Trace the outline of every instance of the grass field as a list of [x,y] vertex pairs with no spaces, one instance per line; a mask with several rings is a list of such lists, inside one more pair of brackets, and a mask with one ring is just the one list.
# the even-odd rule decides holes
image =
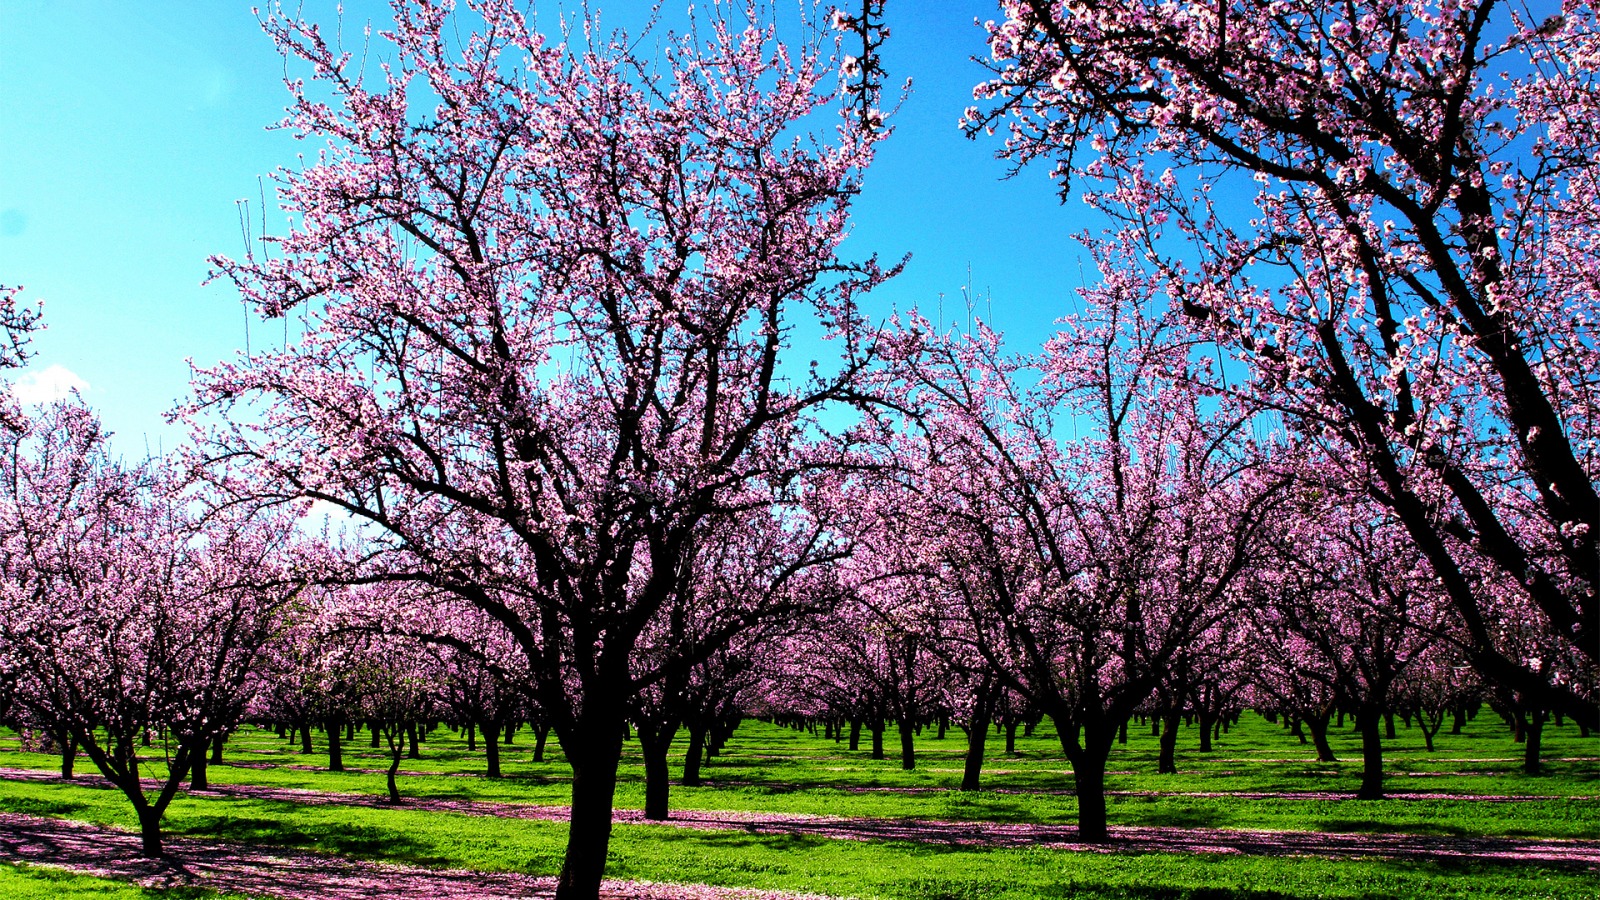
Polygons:
[[[904,840],[845,840],[817,834],[778,834],[621,823],[614,832],[609,875],[619,878],[762,888],[864,898],[1222,898],[1593,897],[1600,894],[1600,874],[1511,860],[1352,858],[1338,853],[1258,856],[1238,853],[1096,852],[1023,846],[987,847]],[[1140,727],[1113,754],[1109,779],[1111,824],[1164,829],[1249,829],[1471,838],[1600,839],[1600,739],[1580,739],[1574,726],[1546,728],[1546,773],[1522,775],[1520,748],[1491,714],[1476,718],[1462,735],[1439,734],[1435,753],[1424,752],[1420,732],[1403,728],[1388,747],[1390,800],[1349,800],[1359,781],[1359,743],[1348,729],[1331,736],[1341,763],[1318,764],[1311,749],[1259,717],[1249,713],[1204,756],[1192,731],[1180,736],[1178,775],[1156,775],[1156,740]],[[559,868],[566,827],[561,823],[427,809],[428,800],[557,805],[567,802],[566,766],[552,739],[548,762],[531,763],[531,737],[525,730],[503,754],[503,780],[482,778],[483,752],[468,753],[460,736],[440,729],[423,744],[422,759],[405,760],[400,785],[410,804],[389,808],[214,795],[179,797],[168,814],[169,833],[332,852],[363,859],[448,868],[552,874]],[[673,809],[1045,825],[1073,822],[1072,775],[1047,724],[1019,742],[1016,756],[1002,754],[1003,740],[991,738],[983,792],[957,793],[965,735],[922,733],[915,772],[808,733],[747,721],[707,772],[705,787],[673,786]],[[249,730],[229,741],[226,765],[211,767],[211,782],[380,796],[386,760],[361,737],[346,749],[345,765],[372,773],[313,771],[326,764],[321,735],[309,757],[269,732]],[[101,787],[0,780],[0,809],[133,829],[136,821],[122,796]],[[190,897],[202,894],[113,889],[38,868],[0,867],[0,896]],[[20,752],[15,735],[0,731],[0,767],[51,769],[55,757]],[[642,768],[636,754],[625,760],[618,809],[637,808],[643,803]]]

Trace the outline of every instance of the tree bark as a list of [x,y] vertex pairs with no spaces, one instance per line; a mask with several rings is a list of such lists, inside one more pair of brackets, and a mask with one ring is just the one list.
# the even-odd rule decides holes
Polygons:
[[500,762],[499,731],[499,722],[488,721],[483,724],[482,728],[486,758],[486,777],[492,779],[498,779],[502,777]]
[[872,747],[871,758],[875,760],[882,760],[886,758],[884,750],[884,724],[882,719],[874,719],[871,727]]
[[645,770],[645,790],[644,817],[648,820],[663,821],[669,818],[670,773],[668,762],[668,753],[676,727],[670,731],[666,728],[641,722],[637,728]]
[[204,790],[208,789],[207,759],[203,744],[199,752],[195,753],[190,769],[190,790]]
[[705,745],[706,729],[702,726],[689,725],[689,744],[685,757],[683,781],[684,785],[695,787],[700,786],[702,782],[700,773],[701,761]]
[[905,718],[901,718],[897,724],[900,738],[901,760],[902,769],[908,771],[914,770],[916,764],[912,726]]
[[1534,710],[1528,714],[1525,729],[1525,739],[1523,748],[1524,756],[1523,769],[1525,774],[1536,775],[1541,772],[1541,757],[1542,731],[1548,716],[1544,710]]
[[859,747],[862,727],[860,719],[851,719],[850,724],[849,740],[848,749],[851,751],[858,751]]
[[1357,795],[1358,799],[1383,799],[1382,711],[1374,706],[1364,706],[1356,714],[1358,728],[1362,739],[1363,771],[1361,785]]
[[141,840],[141,856],[158,860],[164,856],[161,826],[162,812],[154,807],[144,806],[137,809],[140,824]]
[[61,753],[61,779],[66,780],[73,780],[75,764],[78,748],[76,737],[69,734],[66,739],[59,742]]
[[211,744],[210,751],[210,762],[213,764],[222,764],[224,760],[223,757],[223,747],[227,736],[226,733],[219,733],[214,738]]
[[572,748],[563,740],[568,759],[573,761],[573,780],[569,836],[565,859],[556,890],[556,900],[596,900],[604,873],[611,831],[614,797],[622,740],[621,722],[609,721],[598,723],[580,723],[579,727],[593,735]]
[[533,759],[534,762],[541,762],[545,761],[545,748],[550,729],[548,725],[533,725],[535,736],[535,745]]
[[1173,709],[1165,713],[1164,723],[1157,726],[1160,733],[1159,742],[1158,773],[1163,774],[1176,774],[1175,751],[1179,730],[1178,725],[1181,716],[1179,710]]
[[1311,736],[1312,742],[1317,752],[1317,758],[1319,762],[1336,762],[1337,759],[1328,740],[1328,735],[1330,714],[1326,712],[1311,712],[1306,715],[1304,723]]

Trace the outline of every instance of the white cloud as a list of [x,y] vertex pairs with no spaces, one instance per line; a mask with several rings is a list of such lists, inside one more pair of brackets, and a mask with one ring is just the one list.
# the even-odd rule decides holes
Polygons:
[[11,393],[19,402],[26,405],[43,404],[65,398],[73,392],[86,393],[89,389],[88,383],[69,369],[58,364],[53,364],[40,371],[24,374],[11,385]]

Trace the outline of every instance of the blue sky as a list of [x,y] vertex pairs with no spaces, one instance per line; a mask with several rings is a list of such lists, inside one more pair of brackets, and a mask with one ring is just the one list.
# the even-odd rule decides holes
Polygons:
[[[231,286],[203,286],[207,254],[241,249],[236,200],[247,197],[259,216],[258,177],[294,161],[300,146],[285,134],[266,130],[283,109],[282,65],[245,1],[203,0],[129,3],[77,0],[0,0],[0,283],[26,285],[28,298],[45,300],[46,331],[37,337],[26,382],[42,387],[78,379],[127,454],[172,447],[183,435],[161,417],[188,388],[188,358],[203,364],[231,356],[243,346],[246,316]],[[912,76],[914,85],[858,203],[852,255],[914,256],[905,273],[875,296],[880,309],[935,306],[942,292],[947,320],[966,316],[959,292],[968,283],[992,299],[993,320],[1022,346],[1043,337],[1053,319],[1067,311],[1072,291],[1093,275],[1072,235],[1100,223],[1076,198],[1061,206],[1042,166],[1003,181],[1007,167],[992,157],[998,141],[968,141],[955,126],[984,71],[969,58],[985,49],[974,19],[994,16],[993,5],[979,0],[901,0],[889,3],[891,82]],[[385,3],[347,2],[346,29],[388,21]],[[638,0],[593,0],[611,23],[624,24],[649,5]],[[332,24],[333,3],[307,0],[307,17]]]

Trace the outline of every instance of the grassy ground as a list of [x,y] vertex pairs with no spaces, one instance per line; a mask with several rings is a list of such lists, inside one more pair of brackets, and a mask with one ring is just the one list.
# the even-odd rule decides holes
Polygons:
[[[612,876],[897,898],[1192,897],[1593,897],[1596,876],[1502,862],[1421,863],[1300,857],[1095,853],[1039,849],[981,849],[620,825],[612,842]],[[1154,775],[1156,741],[1140,728],[1114,754],[1107,788],[1116,792],[1109,809],[1113,824],[1570,838],[1600,837],[1600,740],[1580,740],[1574,727],[1546,730],[1547,774],[1521,775],[1519,750],[1497,720],[1479,716],[1460,736],[1440,735],[1435,753],[1423,751],[1420,733],[1402,728],[1389,753],[1393,799],[1375,802],[1292,796],[1304,792],[1351,792],[1359,778],[1358,742],[1346,731],[1333,736],[1340,763],[1317,764],[1311,750],[1261,718],[1250,715],[1203,756],[1192,732],[1180,736],[1179,775]],[[984,791],[970,796],[947,790],[959,782],[964,736],[954,730],[941,742],[929,730],[921,736],[915,772],[813,735],[747,722],[707,773],[713,781],[703,788],[673,787],[674,808],[779,811],[837,815],[1050,823],[1073,821],[1072,776],[1047,725],[1006,757],[1000,736],[992,736]],[[561,824],[410,810],[304,806],[288,802],[198,797],[179,799],[170,812],[171,832],[324,849],[360,857],[432,865],[551,874],[558,868],[566,830]],[[504,750],[505,780],[482,779],[483,751],[469,753],[457,735],[439,730],[403,768],[431,774],[401,777],[407,795],[564,804],[566,767],[552,739],[550,761],[534,765],[527,731]],[[230,763],[271,764],[275,768],[212,767],[211,780],[370,794],[382,793],[382,775],[304,771],[287,766],[326,764],[321,734],[314,755],[304,756],[269,732],[246,731],[229,743]],[[79,786],[0,782],[0,809],[133,827],[132,814],[118,794]],[[18,752],[14,736],[0,732],[0,766],[50,768],[53,757]],[[642,804],[642,772],[635,755],[625,762],[618,806]],[[362,739],[347,747],[347,766],[379,769],[386,761]],[[1508,801],[1473,799],[1467,794],[1551,798]],[[1408,792],[1450,796],[1406,799]],[[1238,793],[1291,795],[1248,799]]]

